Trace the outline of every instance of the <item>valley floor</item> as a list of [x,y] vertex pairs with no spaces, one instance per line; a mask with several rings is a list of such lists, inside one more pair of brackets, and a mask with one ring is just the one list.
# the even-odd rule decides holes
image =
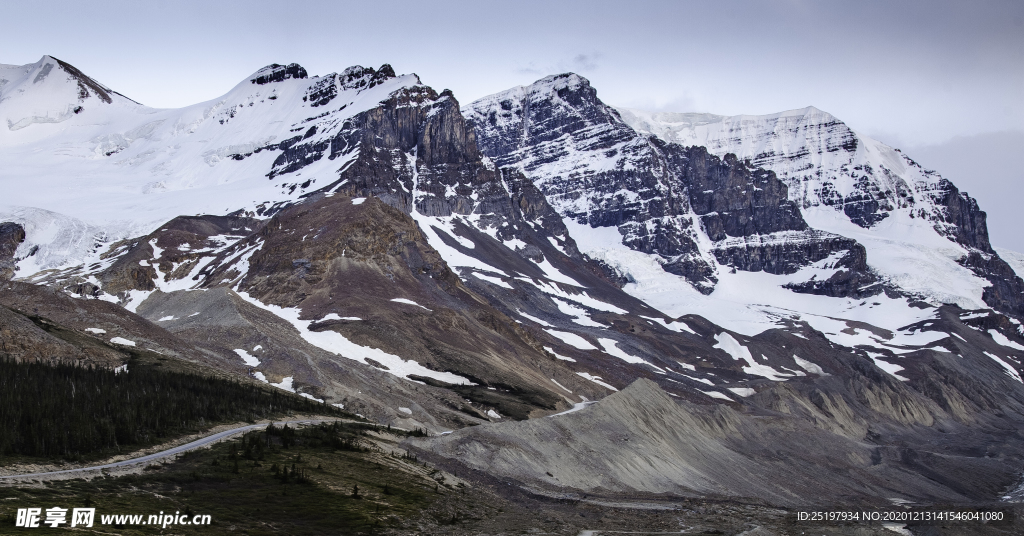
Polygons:
[[[588,497],[556,498],[535,494],[509,483],[481,480],[440,470],[409,455],[400,443],[408,433],[348,422],[344,425],[308,427],[292,435],[258,431],[178,456],[175,460],[148,466],[140,474],[32,483],[13,483],[0,490],[0,525],[13,529],[17,508],[96,508],[94,527],[73,529],[80,534],[292,534],[421,534],[442,535],[554,534],[600,536],[614,534],[714,534],[755,536],[810,534],[845,535],[1020,534],[1024,528],[1020,520],[1021,507],[1001,505],[1009,521],[987,524],[972,522],[889,528],[878,522],[800,522],[797,510],[731,501],[669,497]],[[127,522],[104,524],[103,515],[141,515],[141,522],[158,513],[211,516],[212,524],[203,526],[171,525],[166,528]],[[44,525],[31,534],[54,534],[69,531],[66,524],[54,530]],[[874,508],[850,508],[859,511],[881,511]]]

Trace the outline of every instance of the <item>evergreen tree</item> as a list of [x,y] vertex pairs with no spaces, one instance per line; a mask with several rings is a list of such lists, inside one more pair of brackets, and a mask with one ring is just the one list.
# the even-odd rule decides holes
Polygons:
[[[85,454],[116,452],[156,443],[165,438],[197,431],[217,422],[269,418],[287,411],[310,413],[333,413],[332,409],[305,399],[249,383],[176,372],[169,372],[145,366],[130,366],[127,373],[115,374],[112,370],[63,364],[18,363],[0,358],[0,431],[0,456],[20,455],[76,459]],[[242,446],[246,459],[259,459],[263,456],[262,442],[256,437]],[[294,429],[286,427],[288,445],[294,442]]]

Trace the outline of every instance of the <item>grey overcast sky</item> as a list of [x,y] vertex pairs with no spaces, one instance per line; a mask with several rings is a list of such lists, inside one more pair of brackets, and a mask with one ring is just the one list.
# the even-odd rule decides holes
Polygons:
[[338,71],[349,66],[391,64],[398,73],[414,72],[435,89],[451,88],[462,103],[558,72],[574,71],[590,79],[603,101],[615,105],[654,110],[763,114],[812,105],[834,114],[855,129],[903,150],[926,166],[935,168],[974,196],[988,212],[994,244],[1024,252],[1023,224],[1024,172],[1018,158],[1024,154],[1024,1],[807,1],[803,0],[693,1],[471,1],[464,2],[216,1],[3,1],[0,63],[26,64],[50,53],[118,91],[151,107],[178,107],[215,98],[268,63],[300,63],[313,75]]

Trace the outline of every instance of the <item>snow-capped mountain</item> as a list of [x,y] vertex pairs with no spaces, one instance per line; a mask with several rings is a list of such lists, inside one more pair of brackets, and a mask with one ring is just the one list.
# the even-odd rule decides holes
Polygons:
[[520,87],[479,100],[465,107],[464,112],[477,128],[481,149],[500,166],[514,166],[530,177],[568,221],[595,228],[615,226],[623,237],[621,242],[632,249],[657,256],[667,272],[682,276],[703,293],[712,292],[719,277],[719,266],[778,274],[792,274],[820,260],[854,274],[825,285],[807,285],[800,290],[835,295],[861,295],[872,281],[863,264],[862,248],[852,240],[814,230],[803,221],[797,204],[788,199],[785,185],[769,172],[752,168],[734,159],[718,159],[700,147],[685,148],[641,135],[622,121],[617,112],[601,102],[587,80],[572,74],[545,78],[528,87]]
[[17,131],[35,124],[62,123],[83,112],[86,108],[99,110],[107,108],[130,107],[135,103],[90,78],[71,65],[51,57],[45,56],[35,64],[19,66],[0,64],[0,114],[5,120],[8,131]]
[[1024,311],[1024,286],[989,243],[985,214],[978,204],[935,171],[925,169],[903,152],[856,132],[834,116],[812,107],[762,116],[725,116],[691,113],[655,113],[617,108],[623,120],[637,131],[683,145],[701,145],[720,157],[730,153],[753,165],[772,170],[789,187],[789,198],[800,205],[805,218],[812,227],[856,239],[867,248],[869,265],[903,291],[939,303],[955,303],[966,308],[993,307],[1020,316]]
[[[457,424],[467,415],[486,419],[487,412],[520,417],[565,403],[563,388],[593,399],[636,373],[633,366],[646,360],[619,347],[626,339],[612,331],[587,342],[580,333],[607,328],[590,315],[661,314],[617,290],[600,266],[580,256],[561,220],[530,182],[483,159],[452,95],[423,86],[415,75],[396,76],[389,66],[377,70],[358,67],[313,79],[298,65],[272,65],[253,74],[220,99],[180,110],[153,110],[130,103],[120,109],[81,113],[61,124],[32,124],[32,137],[9,131],[2,158],[23,161],[23,168],[8,168],[12,207],[0,218],[21,226],[26,237],[15,253],[19,279],[56,286],[82,297],[116,302],[221,356],[237,354],[236,368],[248,363],[262,379],[345,405],[366,377],[337,382],[335,359],[345,355],[363,372],[464,386],[458,396],[485,402],[481,411],[444,409],[462,402],[415,402],[428,410],[414,413],[419,425]],[[394,403],[378,389],[357,398],[369,406],[363,412],[407,419],[395,410],[412,402]],[[513,318],[545,318],[546,331],[526,331]],[[32,188],[18,187],[31,168],[49,170]],[[582,348],[609,351],[572,359]],[[479,384],[504,386],[506,394],[491,393]],[[144,181],[155,175],[163,178],[158,188]],[[640,355],[658,355],[655,347],[644,347]]]
[[[265,148],[321,139],[309,127],[322,122],[341,122],[370,108],[397,89],[418,85],[415,75],[397,77],[359,68],[312,81],[301,67],[272,65],[255,73],[220,98],[181,109],[165,110],[148,108],[116,94],[61,61],[45,56],[37,63],[19,67],[5,66],[0,74],[0,115],[8,127],[0,129],[0,168],[9,185],[0,218],[24,224],[29,235],[18,254],[23,257],[35,247],[37,252],[24,261],[27,273],[80,263],[90,254],[99,254],[113,241],[150,232],[161,223],[185,214],[221,214],[241,210],[254,213],[324,186],[298,176],[280,179],[279,172],[288,165],[277,152]],[[350,161],[353,155],[344,151],[319,164],[334,172]],[[318,103],[338,98],[329,113]],[[33,177],[28,183],[12,184],[17,177]]]
[[[779,171],[721,147],[680,144],[601,102],[587,80],[575,75],[555,76],[460,107],[452,92],[437,92],[414,75],[396,75],[388,65],[311,77],[301,66],[275,64],[259,70],[218,99],[177,110],[154,110],[128,100],[53,57],[0,71],[0,184],[8,206],[0,208],[0,277],[15,279],[0,286],[0,354],[21,358],[67,347],[37,326],[44,321],[95,345],[134,343],[138,349],[197,361],[401,426],[455,431],[450,444],[474,449],[473,470],[487,467],[490,429],[505,438],[511,429],[470,425],[539,418],[564,410],[599,417],[583,428],[658,431],[661,417],[688,424],[699,414],[700,441],[715,447],[707,471],[729,468],[733,455],[765,456],[761,441],[787,442],[784,451],[836,446],[843,454],[827,462],[858,476],[849,492],[957,498],[1008,479],[1024,451],[1013,441],[991,456],[961,462],[987,467],[973,488],[927,481],[942,460],[981,448],[1024,422],[1024,387],[1020,375],[1024,346],[1018,318],[988,309],[984,292],[1016,299],[1014,276],[991,276],[1003,265],[984,239],[983,212],[934,174],[906,178],[867,141],[825,144],[865,160],[864,191],[896,194],[870,202],[821,165],[815,204],[791,183],[805,151],[795,150]],[[895,484],[874,479],[878,465],[914,476]],[[616,484],[651,493],[679,487],[652,487],[618,473]],[[583,407],[621,389],[624,394],[599,413]],[[650,460],[663,460],[659,446],[677,440],[652,436]],[[598,481],[576,463],[578,490]],[[530,470],[540,486],[554,485],[550,471]],[[892,267],[908,255],[922,259],[919,269]],[[788,493],[809,498],[816,492],[803,481]],[[786,475],[798,461],[787,454],[777,472]],[[548,425],[530,425],[540,437],[553,437]],[[754,493],[738,479],[728,493]],[[67,350],[71,359],[89,361],[89,352]],[[920,463],[896,448],[927,454]],[[563,444],[586,453],[588,440]],[[643,413],[642,422],[615,421]],[[439,457],[459,451],[439,445]]]
[[[500,164],[519,168],[550,198],[585,253],[609,263],[630,281],[625,290],[672,315],[696,310],[725,326],[759,332],[794,310],[826,316],[880,322],[894,330],[917,316],[909,302],[951,303],[970,309],[993,307],[1019,316],[1024,284],[989,246],[983,214],[976,203],[934,172],[924,170],[900,152],[854,132],[833,117],[813,109],[761,117],[728,118],[706,114],[655,114],[610,108],[599,100],[589,82],[575,74],[553,76],[478,100],[462,110],[475,125],[483,152]],[[728,181],[708,181],[701,166],[730,168]],[[670,274],[680,275],[713,300],[703,300]],[[707,165],[699,152],[705,150],[721,158]],[[671,255],[685,251],[686,270]],[[752,325],[741,328],[739,319],[748,315]],[[832,296],[837,300],[801,295],[808,293]],[[881,316],[875,307],[892,309]],[[722,310],[724,302],[740,307]]]

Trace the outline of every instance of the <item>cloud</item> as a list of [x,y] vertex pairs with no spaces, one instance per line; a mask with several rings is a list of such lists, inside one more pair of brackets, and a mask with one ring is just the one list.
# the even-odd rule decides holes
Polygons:
[[597,69],[598,65],[597,61],[602,57],[602,53],[596,52],[589,54],[579,54],[567,62],[560,62],[559,65],[564,70],[578,73],[592,71]]
[[539,63],[535,61],[531,61],[527,64],[516,69],[515,72],[539,77],[567,72],[582,74],[595,71],[600,67],[599,62],[603,57],[603,53],[598,52],[580,53],[569,59],[563,59],[553,62]]
[[521,67],[516,69],[515,72],[523,74],[527,74],[531,75],[540,76],[545,74],[549,74],[537,66],[536,62],[531,61],[527,66]]

